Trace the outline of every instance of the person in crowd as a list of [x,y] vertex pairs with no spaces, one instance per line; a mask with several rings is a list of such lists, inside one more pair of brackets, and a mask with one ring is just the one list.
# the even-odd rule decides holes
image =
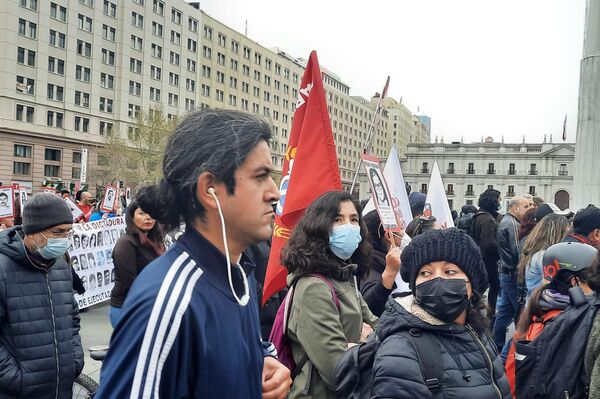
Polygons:
[[499,351],[503,349],[506,339],[506,331],[517,315],[520,308],[517,275],[517,268],[519,261],[519,236],[520,222],[527,211],[534,206],[531,195],[520,195],[512,198],[509,203],[507,212],[502,219],[498,227],[498,242],[500,257],[498,265],[500,286],[500,293],[496,307],[496,316],[493,327],[493,337]]
[[73,292],[71,269],[64,256],[69,246],[73,217],[66,203],[54,194],[39,193],[32,196],[23,208],[23,225],[10,228],[0,236],[0,341],[0,397],[21,399],[52,398],[66,399],[71,398],[73,381],[82,371],[84,359],[79,332],[80,320]]
[[64,189],[60,191],[60,195],[62,199],[69,198],[71,196],[71,192],[68,190]]
[[360,279],[359,285],[361,293],[370,310],[374,315],[379,317],[383,313],[387,299],[392,292],[397,288],[395,280],[400,268],[400,248],[402,239],[402,235],[385,231],[382,226],[380,218],[377,211],[373,210],[364,216],[363,219],[367,229],[367,237],[373,248],[370,257],[370,268],[367,274]]
[[[362,278],[368,269],[371,246],[367,237],[367,230],[361,216],[362,209],[359,202],[348,193],[340,191],[324,193],[310,205],[294,230],[282,254],[282,263],[288,270],[288,287],[294,285],[293,298],[287,326],[287,335],[290,341],[294,360],[299,371],[294,380],[289,398],[335,398],[335,367],[349,346],[361,342],[377,323],[377,319],[371,312],[360,294],[356,278]],[[333,297],[332,290],[323,279],[329,280],[339,301],[339,310]],[[363,329],[364,322],[370,326]]]
[[[515,342],[521,340],[534,340],[543,330],[547,322],[560,314],[571,305],[569,293],[570,288],[580,286],[586,296],[591,295],[592,291],[587,282],[588,269],[593,263],[597,255],[597,251],[594,247],[581,243],[559,243],[549,247],[545,252],[542,259],[544,274],[549,282],[534,289],[520,318],[508,352],[505,365],[506,372],[514,398],[515,396],[516,367],[515,360]],[[532,234],[531,239],[536,234],[535,230],[551,217],[566,219],[563,215],[550,215],[543,218]],[[561,269],[556,272],[556,264],[569,266]]]
[[546,202],[545,201],[542,197],[538,196],[534,196],[533,195],[532,200],[534,203],[534,207],[536,208],[542,204]]
[[472,219],[473,215],[477,213],[478,209],[473,205],[466,204],[461,207],[461,211],[458,217],[454,219],[455,227],[459,228],[460,230],[467,231],[471,229],[472,223]]
[[[504,373],[502,362],[487,332],[488,322],[482,311],[485,307],[482,295],[488,285],[485,267],[479,248],[467,234],[455,228],[432,230],[414,238],[402,254],[401,277],[408,282],[412,293],[390,297],[377,329],[377,337],[382,343],[375,356],[372,372],[373,376],[371,399],[448,397],[485,399],[500,398],[510,398],[509,386]],[[434,347],[431,351],[439,354],[438,396],[433,394],[425,381],[422,359],[406,334],[415,336],[427,335]]]
[[436,223],[437,219],[433,216],[426,217],[422,215],[417,217],[410,222],[406,228],[406,233],[412,238],[430,230],[439,228]]
[[125,217],[126,229],[126,234],[119,238],[114,247],[112,255],[116,276],[116,281],[111,293],[109,312],[109,318],[113,329],[119,320],[122,307],[128,292],[136,278],[145,267],[164,252],[163,235],[159,226],[153,218],[140,207],[134,200],[128,209]]
[[178,125],[168,139],[163,162],[163,177],[158,184],[142,188],[137,197],[139,206],[169,231],[179,226],[181,218],[186,222],[186,231],[166,253],[149,264],[135,280],[121,309],[121,318],[112,336],[109,350],[102,367],[100,388],[95,399],[156,396],[173,399],[182,398],[260,398],[282,399],[287,396],[291,382],[289,370],[273,357],[268,344],[261,339],[252,265],[243,254],[246,247],[271,238],[274,215],[271,204],[279,199],[279,192],[271,176],[273,168],[269,145],[271,133],[268,123],[254,114],[228,110],[200,109],[189,113]]
[[568,210],[562,210],[557,206],[553,203],[544,203],[535,207],[535,218],[538,223],[544,216],[552,213],[563,216],[569,218],[570,215],[572,215],[572,211]]
[[410,192],[409,196],[408,196],[412,214],[413,219],[423,214],[426,198],[426,194],[420,192],[414,191],[416,192]]
[[89,222],[90,217],[93,211],[93,208],[91,203],[92,199],[91,193],[85,191],[81,193],[80,199],[77,205],[83,213],[76,222]]
[[566,242],[582,242],[593,246],[598,249],[600,246],[600,209],[593,205],[591,205],[579,211],[573,218],[573,232],[563,239]]
[[543,266],[543,257],[546,249],[553,245],[561,242],[570,230],[570,223],[566,217],[552,213],[542,218],[529,235],[523,244],[518,266],[518,280],[520,284],[525,283],[527,291],[527,298],[529,298],[534,289],[542,284]]
[[[596,398],[600,397],[600,313],[596,313],[588,336],[584,361],[586,374],[590,378],[589,394],[589,398]],[[598,254],[594,260],[588,272],[588,284],[597,297],[600,292],[600,254]]]
[[523,215],[520,221],[520,225],[518,234],[519,240],[519,251],[521,251],[524,243],[526,239],[532,231],[536,225],[538,221],[536,217],[536,207],[532,207],[526,211]]
[[97,221],[104,219],[112,218],[118,216],[113,212],[106,212],[101,209],[100,208],[100,203],[97,203],[96,208],[95,206],[94,211],[91,215],[89,220],[90,222]]
[[482,255],[488,277],[489,289],[487,298],[488,306],[488,317],[493,320],[500,286],[499,283],[498,268],[497,263],[499,259],[499,252],[497,236],[497,221],[500,216],[498,212],[501,206],[501,195],[499,191],[491,188],[484,191],[480,196],[478,200],[479,212],[473,217],[472,226],[472,237],[479,247]]
[[453,221],[457,219],[458,217],[458,212],[456,210],[452,209],[451,212],[452,219]]

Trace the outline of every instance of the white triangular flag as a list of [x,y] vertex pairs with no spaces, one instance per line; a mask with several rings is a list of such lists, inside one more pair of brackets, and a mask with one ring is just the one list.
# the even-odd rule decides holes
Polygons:
[[440,171],[437,162],[435,162],[433,167],[428,189],[425,205],[424,216],[428,211],[428,207],[431,212],[431,215],[437,219],[436,223],[440,225],[444,228],[454,227],[454,222],[452,217]]

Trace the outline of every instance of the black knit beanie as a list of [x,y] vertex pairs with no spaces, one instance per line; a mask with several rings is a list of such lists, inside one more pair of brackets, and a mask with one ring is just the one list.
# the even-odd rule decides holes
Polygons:
[[53,194],[47,193],[38,193],[29,198],[24,207],[23,212],[22,228],[25,234],[34,234],[45,230],[49,228],[63,224],[69,224],[73,223],[73,216],[68,206],[65,201]]
[[400,271],[402,279],[409,284],[410,289],[415,293],[415,281],[421,266],[436,261],[445,261],[456,264],[468,276],[473,290],[481,294],[488,288],[488,278],[479,248],[470,236],[456,228],[450,228],[442,230],[430,230],[414,238],[402,253],[401,258],[401,267]]

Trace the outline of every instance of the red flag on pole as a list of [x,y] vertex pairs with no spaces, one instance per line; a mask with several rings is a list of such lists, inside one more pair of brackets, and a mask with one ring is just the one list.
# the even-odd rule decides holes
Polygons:
[[562,140],[565,141],[566,141],[566,129],[567,119],[567,115],[565,115],[565,117],[563,125],[563,129]]
[[284,162],[280,187],[281,198],[277,206],[270,256],[266,272],[262,298],[263,305],[272,295],[286,287],[287,270],[280,264],[280,251],[289,238],[294,227],[310,203],[323,193],[332,190],[341,190],[342,186],[338,166],[336,150],[331,127],[318,59],[315,50],[310,55],[300,86],[292,127]]

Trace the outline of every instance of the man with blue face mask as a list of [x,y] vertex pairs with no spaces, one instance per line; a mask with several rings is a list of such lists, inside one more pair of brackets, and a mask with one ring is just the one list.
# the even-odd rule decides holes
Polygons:
[[71,270],[64,256],[71,243],[73,217],[66,203],[54,194],[40,193],[30,198],[23,210],[23,224],[0,232],[0,327],[0,397],[21,398],[71,398],[73,380],[83,369],[83,354],[79,332],[79,313],[73,294]]

